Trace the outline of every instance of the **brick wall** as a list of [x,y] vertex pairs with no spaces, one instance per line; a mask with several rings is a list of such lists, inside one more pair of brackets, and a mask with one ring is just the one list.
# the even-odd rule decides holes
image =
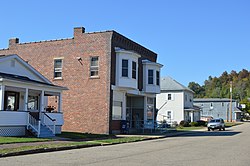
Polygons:
[[[69,39],[39,42],[25,43],[19,44],[17,39],[11,39],[9,49],[0,50],[0,55],[17,54],[35,68],[41,73],[55,84],[57,85],[66,86],[69,90],[63,92],[63,110],[65,123],[62,130],[97,133],[109,133],[110,87],[110,68],[111,32],[99,33],[93,33],[85,34],[80,28],[76,28],[74,32],[74,39]],[[90,57],[92,56],[99,56],[99,78],[89,78]],[[63,57],[63,63],[62,80],[54,80],[54,58],[58,58]],[[81,64],[77,59],[77,57],[81,57]]]
[[[142,90],[142,67],[141,60],[146,58],[156,63],[157,54],[114,31],[110,31],[93,33],[85,33],[85,28],[79,27],[74,29],[74,37],[70,39],[56,40],[36,42],[26,43],[19,43],[19,39],[10,39],[8,49],[0,50],[0,55],[16,54],[25,60],[56,85],[65,86],[70,90],[63,92],[63,107],[65,123],[62,130],[71,131],[98,133],[109,133],[112,126],[111,120],[112,104],[112,97],[111,84],[115,85],[115,67],[116,58],[114,47],[119,47],[128,50],[132,50],[138,53],[142,56],[139,61],[139,67],[138,88]],[[94,79],[89,77],[90,57],[92,56],[99,56],[99,78]],[[59,58],[63,58],[63,63],[62,80],[54,80],[54,58]],[[78,61],[77,57],[81,57],[82,61]]]

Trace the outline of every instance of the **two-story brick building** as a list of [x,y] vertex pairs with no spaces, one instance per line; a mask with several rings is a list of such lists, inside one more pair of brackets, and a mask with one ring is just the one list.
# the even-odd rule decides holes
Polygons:
[[[157,54],[114,31],[86,33],[83,27],[74,28],[74,37],[67,39],[53,40],[25,43],[19,43],[19,38],[9,39],[9,48],[0,50],[0,55],[17,54],[50,80],[54,84],[68,87],[69,90],[64,93],[63,98],[63,109],[65,120],[63,130],[72,131],[96,133],[109,133],[120,130],[120,124],[121,120],[126,120],[130,121],[129,128],[134,128],[138,127],[152,128],[155,118],[155,102],[156,94],[160,92],[160,70],[162,65],[157,63]],[[50,98],[51,104],[55,103],[56,99]]]

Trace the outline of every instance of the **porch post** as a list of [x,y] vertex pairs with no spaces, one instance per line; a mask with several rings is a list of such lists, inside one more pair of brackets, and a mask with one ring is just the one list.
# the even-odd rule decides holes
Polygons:
[[60,92],[59,95],[58,109],[58,112],[62,112],[62,92]]
[[122,120],[126,120],[126,116],[127,112],[126,113],[127,109],[127,104],[126,97],[126,93],[123,94],[122,108]]
[[147,96],[144,96],[144,127],[145,125],[146,123],[147,125]]
[[195,121],[194,120],[194,116],[192,115],[194,115],[192,110],[191,112],[190,110],[191,122]]
[[24,101],[24,111],[27,111],[28,109],[28,88],[25,88],[25,92]]
[[41,91],[40,100],[40,108],[39,113],[39,117],[40,119],[42,114],[40,113],[44,112],[44,90]]
[[4,97],[5,87],[6,86],[2,85],[0,87],[0,110],[4,110]]

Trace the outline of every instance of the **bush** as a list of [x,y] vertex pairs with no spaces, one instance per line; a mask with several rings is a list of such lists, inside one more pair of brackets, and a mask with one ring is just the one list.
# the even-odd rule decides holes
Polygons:
[[188,121],[182,120],[179,125],[182,127],[189,127],[190,126]]
[[199,120],[198,122],[197,120],[198,126],[202,126],[206,127],[207,126],[207,122],[205,121]]
[[196,127],[199,126],[198,122],[191,122],[190,124],[192,127]]

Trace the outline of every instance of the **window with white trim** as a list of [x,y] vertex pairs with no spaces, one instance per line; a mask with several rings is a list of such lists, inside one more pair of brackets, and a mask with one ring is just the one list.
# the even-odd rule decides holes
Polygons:
[[99,57],[97,56],[93,57],[91,57],[90,62],[91,60],[90,65],[90,77],[97,77],[99,73]]
[[170,110],[168,111],[167,112],[167,119],[173,119],[172,111]]
[[113,101],[112,117],[112,120],[122,120],[122,102],[118,101]]
[[172,100],[172,94],[167,94],[167,98],[168,100]]
[[153,72],[155,72],[153,70],[149,69],[148,72],[148,84],[154,84],[154,76]]
[[128,60],[126,59],[122,59],[122,77],[128,77]]
[[62,78],[62,59],[54,59],[54,76],[55,80],[57,78]]

